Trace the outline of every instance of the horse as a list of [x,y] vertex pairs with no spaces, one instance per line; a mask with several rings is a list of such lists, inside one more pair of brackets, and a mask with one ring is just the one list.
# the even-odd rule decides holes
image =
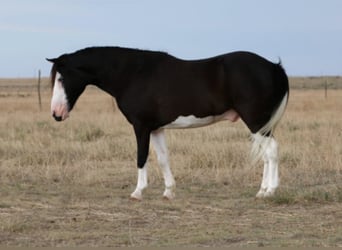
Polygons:
[[256,54],[246,51],[237,51],[199,60],[182,60],[165,52],[116,47],[90,47],[68,54],[64,54],[56,58],[46,60],[53,63],[51,71],[52,97],[51,102],[51,113],[56,121],[64,121],[69,115],[79,97],[89,84],[94,85],[113,96],[116,100],[119,109],[133,127],[137,145],[137,156],[138,178],[136,188],[130,197],[137,200],[141,200],[143,191],[148,185],[147,174],[147,163],[150,141],[153,145],[163,174],[165,185],[164,198],[172,200],[175,196],[175,180],[170,168],[168,151],[164,133],[164,129],[193,128],[205,126],[224,120],[235,122],[240,118],[251,132],[252,144],[251,157],[253,163],[262,158],[264,162],[263,176],[260,189],[255,196],[262,198],[273,196],[279,184],[278,169],[278,144],[273,135],[274,130],[284,113],[288,102],[289,92],[288,78],[280,62],[275,64]]

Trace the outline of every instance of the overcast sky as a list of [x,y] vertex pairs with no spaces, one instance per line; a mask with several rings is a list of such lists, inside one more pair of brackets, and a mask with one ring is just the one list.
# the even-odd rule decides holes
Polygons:
[[45,57],[54,57],[89,46],[111,45],[156,50],[162,50],[181,58],[188,59],[202,58],[237,50],[246,50],[255,52],[275,62],[280,58],[289,75],[342,75],[342,0],[288,0],[284,1],[266,0],[0,0],[0,77],[30,77],[36,75],[39,68],[44,75],[48,76],[51,65],[45,61]]

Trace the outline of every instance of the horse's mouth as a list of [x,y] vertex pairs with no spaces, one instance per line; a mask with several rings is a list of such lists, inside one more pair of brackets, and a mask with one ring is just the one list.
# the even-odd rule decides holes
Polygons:
[[54,119],[59,122],[62,121],[62,117],[61,116],[57,116],[53,115]]
[[70,116],[68,115],[70,114],[66,113],[62,114],[64,115],[57,115],[56,112],[52,112],[54,113],[52,115],[55,120],[59,122],[62,121],[63,121]]

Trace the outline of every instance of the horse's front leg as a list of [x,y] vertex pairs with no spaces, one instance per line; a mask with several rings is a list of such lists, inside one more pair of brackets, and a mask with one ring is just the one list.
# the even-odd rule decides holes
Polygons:
[[158,130],[154,131],[151,134],[151,141],[153,145],[155,151],[157,155],[158,162],[161,168],[164,177],[165,185],[165,190],[163,196],[165,198],[170,200],[174,198],[175,196],[174,190],[175,188],[175,181],[170,168],[168,156],[168,151],[167,149],[165,137],[163,129]]
[[148,183],[147,174],[147,161],[149,149],[150,135],[151,131],[147,128],[139,126],[134,126],[135,136],[136,134],[137,146],[137,156],[138,176],[137,185],[135,190],[131,195],[131,199],[138,200],[142,200],[142,194],[143,190],[147,187]]

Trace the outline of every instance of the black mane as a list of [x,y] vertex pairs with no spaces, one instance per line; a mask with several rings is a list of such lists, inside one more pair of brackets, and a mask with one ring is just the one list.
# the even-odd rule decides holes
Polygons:
[[[59,65],[71,67],[91,67],[92,64],[98,64],[107,61],[109,57],[113,60],[122,61],[126,59],[130,60],[136,58],[142,64],[148,61],[158,61],[164,58],[171,57],[168,53],[160,51],[154,51],[121,47],[117,46],[113,46],[101,47],[94,46],[81,49],[72,53],[64,54],[54,59],[47,59],[48,61],[53,62],[53,65],[50,74],[50,78],[51,86],[53,89],[56,73]],[[90,61],[87,59],[91,57],[93,59]]]
[[54,63],[53,65],[50,72],[50,80],[51,88],[53,89],[55,81],[56,74],[57,72],[56,66]]

